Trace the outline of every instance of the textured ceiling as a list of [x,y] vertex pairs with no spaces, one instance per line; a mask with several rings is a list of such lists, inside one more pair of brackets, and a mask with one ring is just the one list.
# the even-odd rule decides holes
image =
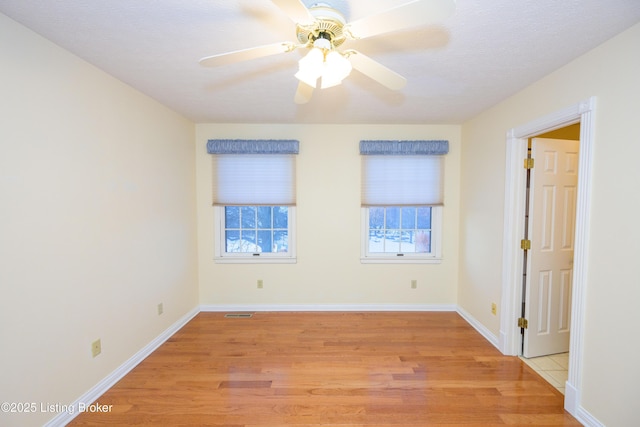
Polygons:
[[[295,41],[295,24],[270,0],[0,0],[1,12],[103,70],[196,122],[243,123],[461,123],[502,100],[640,21],[640,0],[458,0],[456,12],[439,25],[420,26],[356,41],[347,41],[341,48],[358,50],[407,78],[407,85],[400,91],[392,91],[354,70],[341,86],[316,91],[308,104],[298,105],[293,102],[298,81],[293,77],[303,50],[212,68],[201,67],[197,60],[209,55],[283,41]],[[409,0],[322,0],[341,11],[350,21],[403,4]],[[318,0],[302,0],[308,7]]]

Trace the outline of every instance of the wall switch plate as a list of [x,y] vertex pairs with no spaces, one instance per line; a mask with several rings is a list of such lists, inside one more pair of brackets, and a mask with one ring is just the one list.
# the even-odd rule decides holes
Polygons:
[[412,289],[416,289],[417,287],[417,280],[411,280],[411,287]]
[[94,358],[100,354],[101,352],[101,341],[102,340],[98,339],[91,344],[91,349],[92,355]]
[[258,289],[262,289],[263,287],[263,281],[264,280],[261,279],[257,280],[257,287]]
[[158,315],[162,315],[163,313],[163,303],[159,303],[157,306],[157,311]]
[[491,313],[494,315],[498,314],[497,313],[497,307],[496,303],[492,303],[491,306]]

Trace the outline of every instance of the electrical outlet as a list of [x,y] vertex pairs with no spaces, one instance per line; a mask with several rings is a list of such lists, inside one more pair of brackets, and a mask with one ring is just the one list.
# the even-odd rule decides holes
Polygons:
[[264,280],[261,279],[257,280],[257,287],[258,289],[262,289],[263,287],[263,281]]
[[416,289],[417,287],[417,280],[411,280],[411,287],[412,289]]
[[491,306],[491,313],[494,315],[498,314],[497,313],[497,307],[496,303],[492,303]]
[[157,306],[157,311],[158,315],[162,315],[163,313],[163,303],[159,303]]
[[101,341],[102,340],[98,339],[91,344],[91,349],[92,355],[94,358],[100,354],[101,352]]

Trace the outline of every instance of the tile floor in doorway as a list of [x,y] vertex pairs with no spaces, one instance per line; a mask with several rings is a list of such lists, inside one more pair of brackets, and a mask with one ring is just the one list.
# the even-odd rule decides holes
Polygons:
[[569,353],[562,353],[553,355],[531,358],[528,359],[521,356],[521,359],[551,384],[558,389],[561,393],[565,394],[565,382],[567,381],[568,375]]

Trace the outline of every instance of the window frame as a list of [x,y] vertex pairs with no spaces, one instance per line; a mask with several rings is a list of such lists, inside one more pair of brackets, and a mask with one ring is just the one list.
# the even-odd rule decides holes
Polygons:
[[361,206],[361,263],[393,263],[404,264],[409,263],[438,264],[442,262],[442,230],[443,206],[439,205],[431,206],[431,252],[425,253],[400,253],[403,255],[398,255],[398,253],[369,253],[369,209],[377,207],[391,208],[394,207],[403,207],[396,205],[387,205],[385,206]]
[[288,252],[262,252],[257,254],[249,252],[226,252],[225,219],[225,208],[228,206],[238,206],[236,205],[214,205],[214,222],[215,226],[214,233],[214,261],[217,263],[250,263],[254,264],[261,263],[297,263],[296,248],[296,237],[295,233],[296,227],[296,206],[288,206],[287,232],[288,234]]

